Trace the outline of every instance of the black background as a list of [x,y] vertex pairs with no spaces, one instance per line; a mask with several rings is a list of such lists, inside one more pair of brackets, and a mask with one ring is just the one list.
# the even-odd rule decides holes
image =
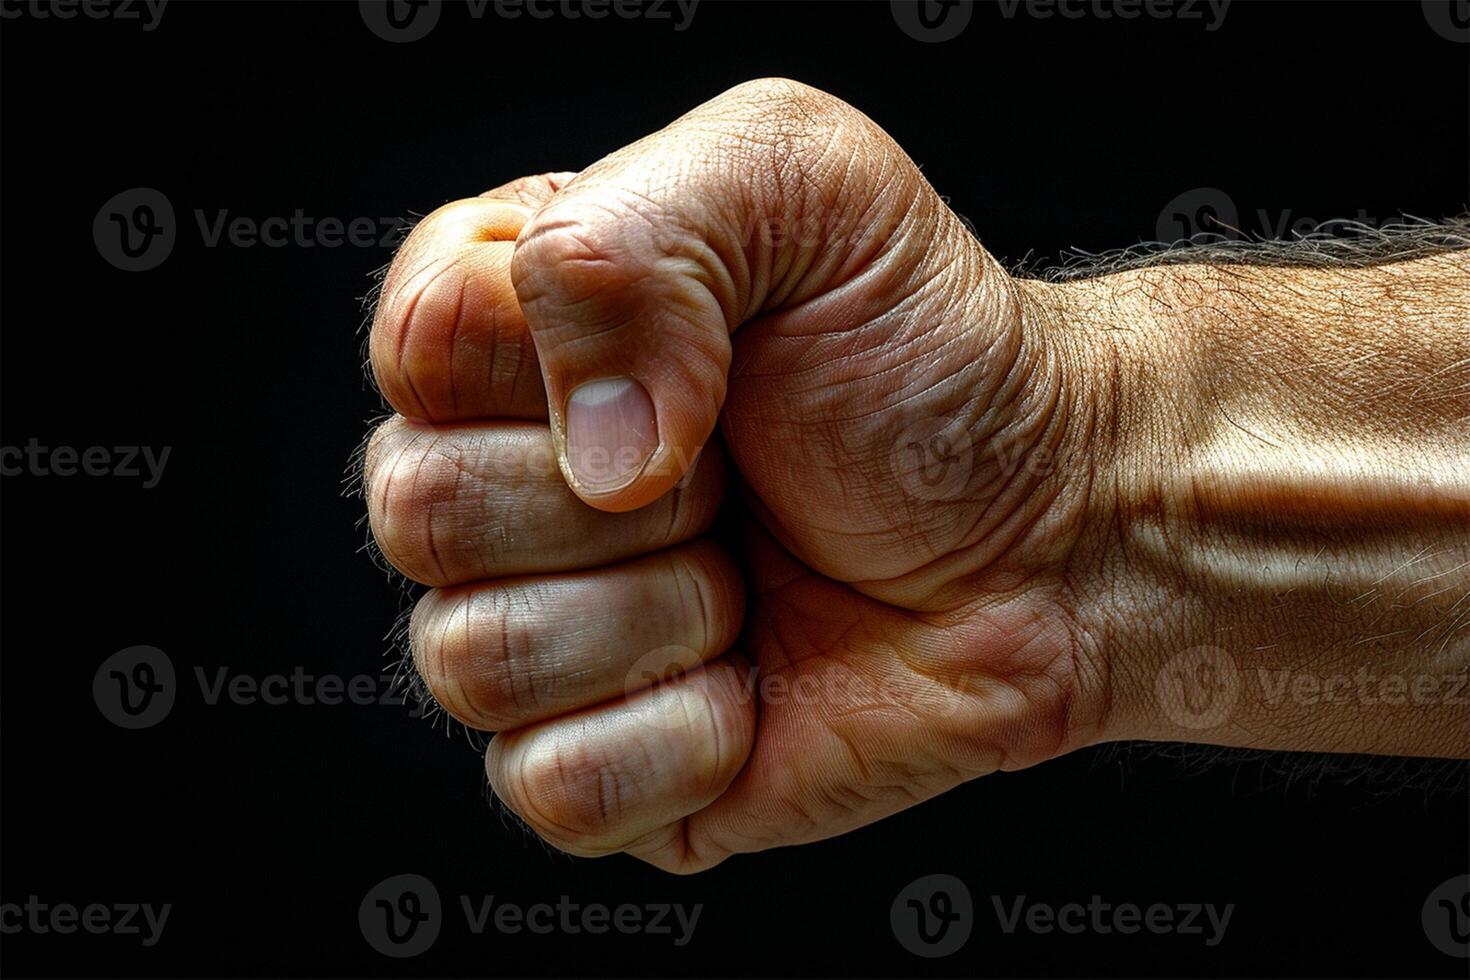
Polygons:
[[[469,740],[391,706],[205,704],[194,673],[376,675],[394,662],[386,636],[406,599],[362,551],[361,502],[342,495],[341,476],[379,402],[362,378],[359,303],[388,247],[206,247],[194,215],[396,218],[534,171],[578,169],[740,80],[787,74],[845,97],[886,127],[1001,258],[1114,248],[1154,238],[1169,201],[1200,186],[1225,191],[1246,233],[1337,217],[1452,216],[1467,205],[1470,46],[1436,34],[1419,4],[1233,2],[1217,31],[1197,19],[1038,19],[982,3],[958,39],[924,45],[898,30],[888,4],[701,3],[687,31],[667,21],[472,18],[453,0],[426,40],[390,45],[367,30],[356,4],[174,3],[151,33],[135,22],[22,18],[0,21],[3,50],[3,416],[3,444],[173,446],[160,486],[120,478],[4,478],[0,900],[173,903],[161,942],[145,950],[135,937],[17,933],[0,939],[4,975],[1352,975],[1465,976],[1465,964],[1434,949],[1419,922],[1429,889],[1470,867],[1465,767],[1209,758],[1209,753],[1107,748],[970,784],[934,802],[828,843],[737,858],[702,876],[676,879],[625,858],[578,862],[548,852],[497,815]],[[1001,934],[989,896],[1085,902],[1095,893],[1112,902],[1235,902],[1225,942],[1207,949],[1199,937]],[[458,905],[462,893],[512,902],[704,903],[693,942],[677,949],[667,936],[470,935]],[[888,905],[909,880],[940,871],[965,880],[980,912],[970,944],[946,960],[919,960],[893,940]],[[406,871],[435,881],[448,918],[432,950],[406,962],[380,957],[358,931],[357,904],[376,881]],[[157,727],[126,732],[102,718],[91,679],[107,655],[138,643],[164,649],[180,675],[177,705]],[[130,274],[108,265],[93,242],[92,219],[114,193],[139,186],[162,190],[176,210],[178,244],[158,269]]]

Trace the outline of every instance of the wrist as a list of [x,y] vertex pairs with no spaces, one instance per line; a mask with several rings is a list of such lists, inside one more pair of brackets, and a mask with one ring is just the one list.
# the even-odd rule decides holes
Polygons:
[[1099,678],[1091,725],[1070,748],[1147,736],[1157,709],[1148,686],[1157,660],[1156,650],[1169,647],[1166,624],[1182,621],[1178,610],[1168,611],[1161,590],[1143,587],[1141,572],[1128,559],[1137,514],[1156,487],[1157,475],[1179,471],[1178,449],[1169,442],[1167,365],[1180,363],[1187,345],[1185,336],[1168,329],[1140,283],[1128,274],[1067,282],[1015,280],[1026,317],[1056,357],[1075,406],[1072,415],[1087,422],[1072,429],[1068,448],[1059,458],[1074,502],[1076,535],[1066,550],[1069,607],[1076,647]]
[[[1470,586],[1470,497],[1463,420],[1466,376],[1463,328],[1437,282],[1465,265],[1461,255],[1430,268],[1345,271],[1165,266],[1063,284],[1023,283],[1028,299],[1050,325],[1095,419],[1086,448],[1089,530],[1072,557],[1078,633],[1106,666],[1108,706],[1098,740],[1165,739],[1260,747],[1444,754],[1468,719],[1463,680],[1468,652],[1454,604]],[[1388,293],[1401,297],[1400,309],[1378,304],[1370,317],[1356,299]],[[1428,396],[1370,403],[1370,392],[1396,389]],[[1459,390],[1458,413],[1441,395]]]

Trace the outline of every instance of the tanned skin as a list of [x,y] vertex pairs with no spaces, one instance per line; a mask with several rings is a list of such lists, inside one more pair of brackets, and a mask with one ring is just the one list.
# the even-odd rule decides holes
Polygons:
[[[1164,264],[1062,283],[1008,276],[876,123],[834,97],[791,81],[762,80],[740,86],[581,172],[534,175],[438,209],[416,228],[388,272],[370,336],[373,373],[396,414],[372,435],[365,470],[371,528],[387,559],[427,587],[410,628],[415,663],[435,700],[465,725],[496,732],[485,761],[494,792],[548,842],[577,855],[630,854],[672,872],[702,871],[737,853],[826,838],[865,825],[973,778],[1116,739],[1180,740],[1257,748],[1465,758],[1470,740],[1470,249],[1375,265]],[[726,508],[744,514],[737,548],[707,533]]]

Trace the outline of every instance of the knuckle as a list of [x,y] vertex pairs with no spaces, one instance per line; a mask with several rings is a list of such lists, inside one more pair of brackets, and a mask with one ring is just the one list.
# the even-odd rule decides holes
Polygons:
[[422,679],[437,702],[456,719],[472,727],[490,731],[513,729],[538,709],[540,697],[533,656],[533,636],[516,610],[511,594],[502,588],[449,593],[433,592],[425,596],[416,609],[409,629],[414,659]]
[[569,172],[548,172],[521,177],[481,194],[481,198],[513,201],[532,209],[542,206],[576,175]]
[[405,420],[400,416],[395,416],[376,428],[370,436],[364,458],[363,483],[370,529],[380,548],[387,550],[389,544],[387,532],[388,513],[392,506],[394,471],[401,463],[403,456],[411,444],[414,435],[406,430]]
[[500,333],[499,322],[511,313],[508,290],[502,298],[488,257],[497,247],[506,251],[529,211],[516,205],[488,200],[470,199],[445,205],[418,224],[394,260],[386,276],[374,310],[368,348],[374,378],[387,400],[405,414],[422,418],[437,418],[456,412],[453,370],[457,345],[484,346],[488,334]]
[[468,684],[464,661],[469,645],[469,626],[466,617],[458,614],[458,603],[436,589],[425,595],[414,608],[409,625],[410,645],[415,667],[434,701],[454,718],[473,727],[478,727],[476,720],[479,712]]
[[713,599],[711,621],[718,628],[712,632],[715,648],[722,652],[737,642],[746,614],[746,584],[743,574],[726,549],[714,543],[708,543],[700,549],[712,586],[707,593]]
[[423,417],[435,416],[438,391],[449,383],[453,344],[463,315],[467,276],[455,254],[432,256],[411,272],[387,282],[373,319],[370,358],[375,379],[385,397],[408,414]]
[[385,558],[404,575],[425,585],[439,586],[448,584],[435,538],[435,506],[454,500],[460,468],[437,447],[439,442],[433,435],[397,419],[398,424],[387,423],[374,435],[367,452],[366,475],[369,527]]
[[824,91],[807,84],[786,77],[762,77],[738,84],[719,96],[717,101],[753,106],[775,123],[794,118],[812,118],[818,115],[846,109],[846,103]]
[[764,78],[745,83],[730,90],[715,101],[720,113],[729,116],[733,136],[750,151],[752,161],[772,166],[777,174],[794,171],[790,176],[799,177],[828,155],[827,151],[841,133],[850,131],[855,135],[867,128],[866,118],[845,102],[816,88],[786,78]]
[[597,842],[618,826],[624,810],[623,801],[630,789],[631,775],[627,770],[592,755],[590,751],[558,739],[548,745],[535,747],[526,753],[517,774],[517,795],[522,807],[521,814],[540,835],[564,850],[598,853]]
[[683,602],[685,618],[693,624],[700,653],[704,655],[716,652],[716,648],[729,631],[726,612],[720,598],[724,593],[721,570],[714,564],[718,560],[709,547],[696,546],[682,551],[673,558],[672,566],[677,592]]
[[616,211],[618,205],[603,203],[617,193],[604,187],[596,203],[587,193],[549,206],[528,222],[517,244],[512,264],[512,280],[523,308],[533,309],[543,303],[554,308],[574,308],[595,318],[597,310],[620,310],[624,307],[631,288],[648,275],[654,262],[654,239],[659,233],[657,220],[622,221]]

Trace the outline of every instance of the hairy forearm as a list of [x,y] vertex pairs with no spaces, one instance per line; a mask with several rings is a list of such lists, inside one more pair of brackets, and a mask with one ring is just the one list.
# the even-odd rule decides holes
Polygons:
[[1078,614],[1108,662],[1112,694],[1106,738],[1176,739],[1264,748],[1461,756],[1470,747],[1470,364],[1470,251],[1460,250],[1381,265],[1290,267],[1238,264],[1164,265],[1060,284],[1026,283],[1036,307],[1059,322],[1085,364],[1098,415],[1089,438],[1093,470],[1088,511],[1100,594]]

